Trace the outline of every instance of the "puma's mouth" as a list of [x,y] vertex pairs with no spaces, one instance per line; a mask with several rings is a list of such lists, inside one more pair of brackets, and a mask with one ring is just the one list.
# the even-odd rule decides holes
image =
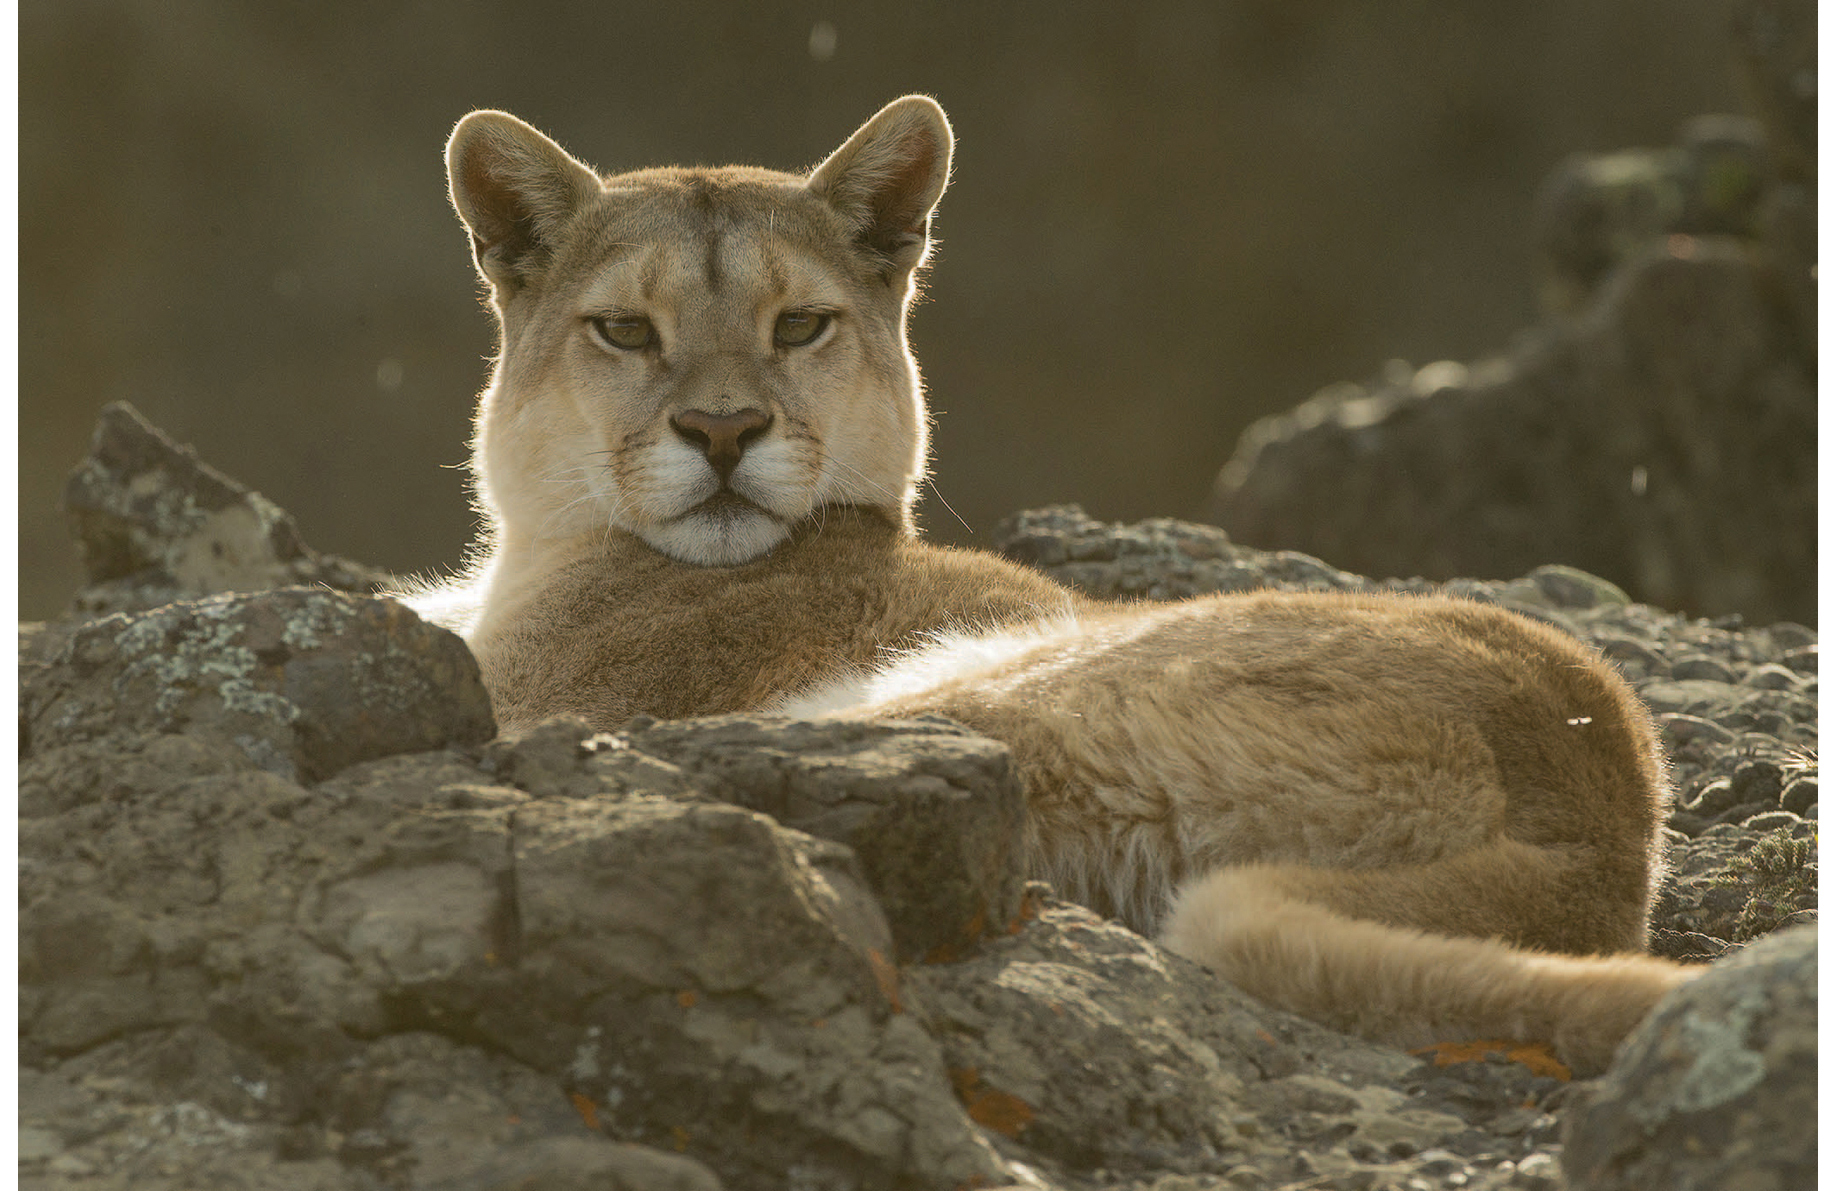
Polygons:
[[708,518],[724,523],[750,515],[759,515],[778,522],[783,519],[772,510],[730,488],[723,487],[710,496],[686,510],[675,519],[679,521],[693,519]]
[[690,509],[688,514],[718,513],[741,510],[755,511],[769,514],[769,511],[731,488],[723,487]]
[[729,566],[748,562],[768,552],[790,534],[791,523],[784,516],[732,490],[723,488],[677,515],[638,532],[655,549],[682,561],[705,566]]

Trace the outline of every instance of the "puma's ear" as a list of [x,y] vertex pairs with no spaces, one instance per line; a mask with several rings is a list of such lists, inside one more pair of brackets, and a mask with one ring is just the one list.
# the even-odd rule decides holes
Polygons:
[[860,242],[885,259],[888,279],[910,272],[921,263],[929,247],[929,218],[948,181],[954,135],[941,107],[928,97],[913,95],[893,101],[876,114],[810,175],[807,188],[850,220]]
[[580,204],[601,190],[597,175],[533,127],[502,111],[480,110],[461,119],[448,142],[446,153],[451,201],[470,231],[478,269],[495,288],[516,286],[532,253],[553,248],[557,230]]

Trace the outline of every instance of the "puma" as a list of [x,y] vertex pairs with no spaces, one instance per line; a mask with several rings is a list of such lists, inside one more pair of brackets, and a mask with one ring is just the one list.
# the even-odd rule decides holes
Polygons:
[[925,544],[912,514],[927,455],[926,410],[904,327],[949,171],[954,135],[938,104],[914,95],[887,105],[806,177],[747,167],[647,169],[603,178],[512,115],[480,110],[460,121],[446,149],[451,192],[500,327],[500,350],[477,412],[471,467],[484,528],[464,576],[404,593],[413,606],[468,637],[506,732],[568,714],[612,730],[637,713],[677,718],[743,710],[848,717],[944,714],[1009,745],[1029,795],[1029,867],[1064,894],[1149,933],[1271,1003],[1344,1030],[1400,1045],[1493,1038],[1546,1042],[1579,1074],[1602,1071],[1626,1033],[1691,970],[1643,953],[1671,791],[1652,721],[1630,689],[1595,653],[1553,629],[1496,608],[1452,599],[1252,592],[1157,605],[1097,603],[997,556]]

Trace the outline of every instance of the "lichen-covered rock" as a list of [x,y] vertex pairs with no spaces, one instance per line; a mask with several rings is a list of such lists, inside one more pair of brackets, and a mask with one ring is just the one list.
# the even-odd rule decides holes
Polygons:
[[616,740],[682,768],[712,795],[768,814],[782,824],[851,846],[890,923],[897,959],[946,959],[966,950],[985,934],[1002,932],[1019,912],[1024,863],[1025,801],[1006,748],[942,719],[864,723],[795,723],[748,716],[635,726]]
[[1574,1191],[1637,1191],[1658,1187],[1687,1191],[1781,1191],[1813,1185],[1817,1168],[1817,1093],[1816,933],[1803,927],[1779,933],[1716,965],[1698,980],[1674,992],[1628,1040],[1611,1069],[1567,1123],[1562,1164]]
[[102,409],[87,456],[73,469],[63,500],[89,581],[74,604],[83,615],[140,610],[181,599],[228,591],[250,591],[304,584],[362,593],[377,591],[388,579],[384,573],[314,551],[304,543],[291,516],[265,498],[198,460],[191,448],[175,444],[126,402],[113,402]]
[[22,696],[22,721],[31,749],[51,748],[122,731],[180,732],[233,744],[262,767],[283,776],[315,780],[361,760],[489,739],[496,729],[476,662],[458,636],[422,621],[399,603],[315,589],[291,588],[257,594],[209,597],[135,614],[117,614],[75,629],[49,663],[30,675]]

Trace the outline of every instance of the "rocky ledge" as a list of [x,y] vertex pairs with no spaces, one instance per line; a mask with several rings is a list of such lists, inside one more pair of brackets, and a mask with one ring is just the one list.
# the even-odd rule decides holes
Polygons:
[[742,717],[631,724],[612,734],[557,720],[516,741],[497,739],[469,652],[393,603],[362,594],[368,573],[279,539],[295,564],[353,576],[350,587],[233,591],[265,575],[276,519],[223,513],[254,494],[220,487],[210,517],[169,516],[196,475],[172,454],[137,495],[167,490],[160,529],[125,514],[106,531],[138,543],[135,567],[115,561],[77,607],[144,607],[184,558],[184,583],[229,592],[22,631],[20,1167],[26,1188],[510,1189],[515,1188],[1509,1188],[1804,1185],[1814,1167],[1815,638],[1801,626],[1691,621],[1634,604],[1604,580],[1553,566],[1509,582],[1366,580],[1304,556],[1245,550],[1210,528],[1166,521],[1104,526],[1067,507],[1020,515],[999,534],[1007,552],[1100,595],[1160,597],[1260,586],[1451,590],[1551,622],[1602,648],[1660,714],[1680,785],[1656,947],[1715,968],[1660,1007],[1601,1080],[1577,1084],[1534,1055],[1378,1048],[1266,1008],[1195,966],[1019,877],[1020,797],[1003,748],[938,719],[849,726]]

